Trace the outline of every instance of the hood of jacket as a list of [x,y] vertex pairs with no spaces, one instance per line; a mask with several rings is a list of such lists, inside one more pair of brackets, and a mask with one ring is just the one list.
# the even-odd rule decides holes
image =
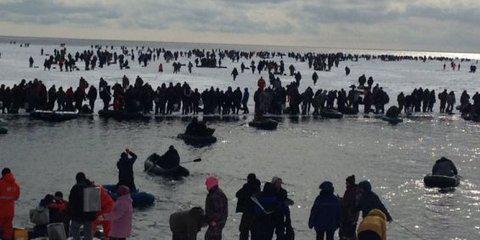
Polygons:
[[126,194],[126,195],[121,196],[117,198],[117,201],[128,202],[128,203],[132,203],[133,201],[130,194]]
[[15,181],[15,179],[12,173],[8,173],[6,174],[1,178],[4,180],[9,183],[14,183]]
[[372,188],[370,182],[366,181],[363,181],[359,183],[358,186],[360,188],[366,192],[371,192],[372,190]]

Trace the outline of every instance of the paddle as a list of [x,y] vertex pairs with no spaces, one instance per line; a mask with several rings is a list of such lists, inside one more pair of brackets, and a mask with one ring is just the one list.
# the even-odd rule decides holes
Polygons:
[[273,213],[273,211],[266,211],[266,209],[264,209],[264,208],[261,204],[256,197],[252,196],[251,195],[251,200],[266,214],[268,215]]
[[200,158],[195,159],[190,161],[181,162],[181,164],[190,163],[196,162],[200,162],[203,160]]

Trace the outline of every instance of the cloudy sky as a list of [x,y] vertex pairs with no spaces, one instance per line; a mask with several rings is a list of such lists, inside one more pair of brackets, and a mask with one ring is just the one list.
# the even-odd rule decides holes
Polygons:
[[480,52],[480,0],[274,0],[0,0],[0,35],[66,37],[79,38],[174,41],[193,42],[256,44],[355,48],[398,49],[464,52]]

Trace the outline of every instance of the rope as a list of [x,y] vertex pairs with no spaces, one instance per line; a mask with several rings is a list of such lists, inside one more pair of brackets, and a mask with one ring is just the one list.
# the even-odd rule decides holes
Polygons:
[[398,222],[394,221],[394,223],[395,223],[403,229],[405,230],[412,235],[419,239],[424,240],[428,240],[417,233],[412,230],[411,230],[407,227],[403,225]]

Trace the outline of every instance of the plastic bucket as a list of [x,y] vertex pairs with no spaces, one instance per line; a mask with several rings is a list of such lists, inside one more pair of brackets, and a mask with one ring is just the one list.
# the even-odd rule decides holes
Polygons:
[[64,224],[62,223],[50,223],[52,224],[48,224],[47,227],[48,236],[50,240],[66,240],[67,238],[65,231]]
[[28,230],[21,228],[14,228],[14,240],[28,240],[29,238]]

